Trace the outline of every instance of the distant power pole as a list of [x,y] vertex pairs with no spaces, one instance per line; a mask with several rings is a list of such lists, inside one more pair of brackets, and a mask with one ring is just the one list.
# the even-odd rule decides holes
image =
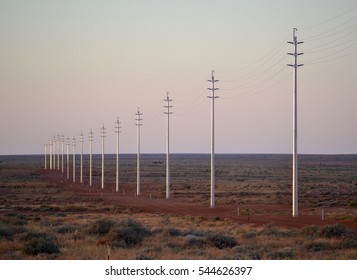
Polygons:
[[119,190],[119,135],[121,131],[120,130],[121,127],[120,126],[121,122],[119,122],[119,118],[117,116],[117,121],[115,123],[116,127],[115,125],[116,130],[115,131],[117,135],[116,152],[116,192],[120,191]]
[[44,154],[45,166],[45,170],[47,170],[47,144],[44,144]]
[[50,145],[49,143],[50,149],[49,159],[50,161],[50,169],[52,170],[53,165],[52,164],[52,156],[53,142],[51,138],[50,141]]
[[63,174],[64,172],[64,136],[62,133],[61,140],[61,146],[62,150],[61,148],[62,154],[62,163],[61,170]]
[[92,128],[89,133],[89,137],[90,151],[90,172],[89,177],[90,175],[89,181],[89,185],[91,188],[92,184],[92,149],[93,135]]
[[144,114],[140,113],[140,110],[138,106],[138,110],[136,114],[135,112],[136,118],[135,120],[138,122],[135,124],[137,127],[137,194],[139,197],[140,193],[140,128],[142,125],[141,120],[142,122],[142,120],[141,116]]
[[80,137],[80,183],[83,184],[83,147],[84,137],[83,132],[81,132]]
[[57,137],[53,136],[53,145],[52,149],[53,159],[53,169],[56,169],[56,138]]
[[171,105],[170,107],[170,102],[173,100],[169,98],[169,94],[167,91],[167,96],[164,100],[166,103],[167,104],[163,106],[168,109],[167,110],[167,111],[163,113],[167,115],[167,120],[166,139],[166,199],[170,199],[170,142],[169,144],[170,136],[170,129],[169,124],[170,126],[169,118],[172,113],[170,110],[172,107]]
[[101,188],[104,189],[104,142],[105,134],[105,130],[104,123],[101,129],[102,146],[102,169],[101,184]]
[[75,154],[76,140],[74,136],[72,141],[73,153],[73,182],[75,182],[75,172],[76,174],[75,169],[76,165],[75,162],[76,152]]
[[297,71],[298,67],[303,66],[303,64],[298,64],[297,60],[298,56],[304,53],[298,53],[297,46],[304,42],[298,42],[296,34],[297,29],[295,27],[293,30],[293,41],[288,43],[294,45],[294,53],[287,53],[294,57],[294,64],[287,64],[294,68],[293,91],[293,169],[292,192],[292,217],[298,217],[298,165],[297,142]]
[[212,91],[212,96],[208,96],[209,99],[210,97],[212,101],[211,104],[211,198],[210,202],[211,208],[215,208],[215,162],[214,141],[215,140],[214,133],[214,102],[217,97],[219,96],[215,96],[215,91],[219,89],[215,87],[215,82],[219,81],[214,79],[214,70],[212,70],[211,73],[211,80],[207,80],[212,83],[212,88],[208,88],[208,90]]
[[66,146],[67,162],[66,168],[67,170],[67,180],[69,180],[69,149],[70,141],[69,137],[67,137],[66,142]]
[[57,169],[59,172],[60,168],[60,136],[58,133],[57,138],[57,144],[58,142],[57,149]]

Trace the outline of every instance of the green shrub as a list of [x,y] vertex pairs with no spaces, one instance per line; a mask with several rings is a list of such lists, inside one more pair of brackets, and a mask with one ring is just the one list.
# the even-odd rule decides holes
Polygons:
[[356,237],[354,232],[344,226],[340,224],[336,224],[334,225],[328,225],[323,227],[319,230],[318,235],[321,237],[332,239],[333,238],[345,238],[350,237],[354,238]]
[[113,228],[114,224],[115,224],[113,220],[109,219],[102,219],[98,220],[90,227],[89,232],[91,234],[105,235],[106,234]]
[[206,239],[207,243],[219,249],[230,248],[237,246],[237,242],[233,237],[222,235],[224,234],[211,234],[213,235],[209,235]]
[[57,233],[64,234],[69,233],[73,233],[77,228],[76,226],[72,225],[66,225],[59,227],[56,229]]
[[268,256],[269,259],[278,260],[288,259],[292,259],[296,258],[295,252],[292,251],[287,249],[281,249],[283,250],[274,251],[269,253]]
[[304,246],[307,251],[312,252],[318,252],[330,249],[331,248],[330,244],[329,244],[325,242],[318,241],[314,242],[311,242],[307,244]]
[[183,236],[184,234],[181,230],[174,228],[170,228],[168,231],[169,235],[174,236]]
[[4,224],[0,224],[0,239],[4,238],[11,241],[13,240],[14,231],[13,230],[10,226]]
[[306,237],[316,237],[318,233],[319,229],[319,227],[315,225],[310,225],[312,226],[307,226],[303,227],[300,231],[301,235],[305,236]]
[[349,238],[343,240],[338,244],[338,248],[341,249],[352,249],[357,248],[357,240]]
[[48,254],[56,254],[60,252],[60,251],[57,245],[54,240],[53,236],[46,233],[29,233],[25,236],[24,240],[26,241],[24,248],[25,253],[29,255]]
[[123,221],[118,224],[113,232],[114,236],[112,240],[112,246],[117,247],[127,248],[131,248],[141,243],[145,237],[150,236],[151,232],[142,225],[134,220],[129,219]]

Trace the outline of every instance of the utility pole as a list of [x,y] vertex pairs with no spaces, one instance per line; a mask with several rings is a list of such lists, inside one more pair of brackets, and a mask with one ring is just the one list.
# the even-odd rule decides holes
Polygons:
[[45,163],[45,170],[47,170],[47,144],[44,144],[44,155],[45,159],[44,157]]
[[297,46],[304,42],[298,41],[296,33],[297,29],[293,27],[293,41],[287,42],[294,45],[294,53],[287,53],[294,57],[294,64],[287,64],[294,68],[293,91],[293,168],[292,191],[292,217],[298,217],[298,164],[297,143],[297,71],[298,67],[303,66],[303,64],[298,64],[297,60],[298,56],[304,53],[298,53]]
[[139,106],[136,114],[135,112],[136,118],[135,120],[138,122],[135,124],[137,127],[137,194],[139,197],[140,193],[140,128],[142,125],[141,120],[142,122],[142,120],[141,116],[143,115],[140,111]]
[[170,114],[172,114],[173,113],[169,110],[173,107],[171,105],[170,107],[170,102],[173,100],[169,98],[169,92],[167,92],[167,96],[164,100],[166,103],[167,104],[163,106],[168,109],[167,110],[167,111],[163,113],[167,115],[167,120],[166,139],[166,199],[170,199],[170,147],[169,143],[170,137],[169,131],[170,133],[169,124],[170,124],[169,119]]
[[57,169],[59,172],[60,168],[60,136],[58,133],[57,138],[57,144],[58,142],[57,149]]
[[76,168],[75,160],[76,154],[75,152],[76,140],[74,136],[72,141],[73,153],[73,182],[75,182],[75,166]]
[[56,169],[56,138],[57,137],[53,136],[53,146],[52,150],[53,156],[53,169]]
[[210,97],[212,101],[211,104],[211,197],[210,202],[211,208],[215,208],[215,162],[214,141],[215,140],[214,133],[214,102],[217,97],[219,96],[215,96],[215,91],[219,89],[215,87],[215,83],[219,81],[214,79],[214,70],[212,70],[211,73],[211,80],[207,81],[212,83],[212,88],[208,88],[208,90],[212,91],[212,96],[208,96],[209,99]]
[[121,127],[120,126],[121,122],[119,122],[119,118],[117,116],[117,121],[115,123],[116,127],[115,125],[116,130],[115,131],[117,135],[116,152],[116,192],[120,191],[119,190],[119,135],[121,131],[120,130]]
[[104,142],[105,134],[105,130],[104,123],[101,129],[102,146],[102,169],[101,184],[101,188],[104,189]]
[[90,149],[90,170],[89,174],[90,172],[89,185],[91,188],[92,184],[92,149],[93,135],[92,128],[89,133],[89,137]]
[[66,142],[66,146],[67,162],[66,168],[67,170],[67,180],[69,180],[69,149],[70,141],[69,137],[67,137]]
[[49,159],[50,161],[50,170],[52,170],[52,166],[53,168],[52,163],[52,153],[53,143],[51,138],[50,140],[50,145],[49,143],[50,149]]
[[81,132],[80,137],[80,183],[83,184],[83,147],[84,137],[83,132]]
[[63,174],[64,172],[64,136],[62,133],[61,139],[62,157],[62,163],[61,170]]

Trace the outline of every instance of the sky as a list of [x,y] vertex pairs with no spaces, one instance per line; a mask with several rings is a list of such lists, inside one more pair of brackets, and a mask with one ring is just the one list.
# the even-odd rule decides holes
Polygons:
[[78,139],[81,132],[85,135],[84,152],[88,152],[88,134],[91,128],[94,133],[93,152],[101,153],[100,127],[106,126],[105,153],[115,153],[115,122],[118,116],[121,122],[120,153],[136,153],[135,114],[139,107],[142,114],[141,139],[141,153],[165,153],[166,121],[163,99],[169,91],[173,113],[170,117],[170,146],[173,153],[210,153],[211,104],[209,80],[213,69],[219,98],[215,99],[215,153],[292,153],[292,123],[293,69],[286,64],[293,63],[293,57],[286,54],[294,49],[287,41],[292,41],[292,28],[297,28],[298,41],[305,41],[297,47],[302,54],[297,61],[305,66],[298,68],[298,152],[305,154],[357,154],[357,84],[356,80],[357,60],[357,5],[355,0],[278,0],[262,1],[224,0],[220,1],[202,0],[154,0],[150,1],[128,0],[65,0],[61,1],[41,0],[0,0],[0,154],[41,154],[52,137],[58,134]]

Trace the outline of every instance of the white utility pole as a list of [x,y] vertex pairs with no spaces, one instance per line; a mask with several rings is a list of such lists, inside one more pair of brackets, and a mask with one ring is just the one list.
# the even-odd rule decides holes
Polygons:
[[81,132],[80,137],[80,183],[83,184],[83,147],[84,137],[83,132]]
[[297,46],[304,42],[298,42],[296,33],[297,29],[295,27],[293,30],[293,42],[287,42],[294,45],[294,53],[287,53],[294,57],[294,64],[287,64],[294,68],[293,91],[293,169],[292,192],[292,217],[298,217],[298,165],[297,142],[297,71],[298,67],[303,66],[303,64],[298,64],[297,60],[298,56],[304,53],[298,53]]
[[207,80],[212,83],[212,88],[208,88],[208,90],[212,91],[212,96],[208,96],[209,99],[210,97],[212,101],[211,104],[211,197],[210,202],[211,208],[215,208],[215,162],[214,141],[215,140],[214,133],[214,102],[217,97],[219,96],[215,96],[215,91],[219,89],[215,87],[215,82],[219,81],[214,79],[214,70],[212,70],[211,73],[211,80]]
[[76,140],[74,136],[72,141],[73,153],[73,182],[75,182],[75,172],[76,174],[75,170],[76,164],[75,165],[76,152],[75,154]]
[[44,144],[44,155],[45,159],[44,157],[45,163],[45,170],[47,170],[47,144]]
[[117,135],[116,152],[116,192],[119,192],[119,135],[121,131],[120,130],[121,127],[120,126],[121,122],[119,122],[119,118],[117,116],[117,121],[115,123],[116,127],[115,125],[116,130],[115,131]]
[[57,149],[57,169],[59,172],[60,168],[60,136],[58,133],[57,138],[57,144],[58,142]]
[[89,133],[89,137],[90,151],[90,170],[89,170],[90,172],[89,177],[90,175],[89,181],[89,185],[91,188],[92,184],[92,149],[93,135],[92,128]]
[[170,108],[172,108],[172,106],[170,106],[170,102],[173,100],[169,98],[169,94],[167,91],[167,95],[166,99],[163,100],[168,103],[163,107],[167,108],[167,111],[163,113],[167,115],[167,120],[166,139],[166,199],[170,199],[170,142],[169,144],[170,136],[170,130],[169,123],[170,125],[169,119],[171,113]]
[[136,114],[135,112],[136,118],[135,120],[138,122],[135,124],[137,127],[137,194],[139,197],[140,193],[140,128],[142,125],[141,120],[142,122],[142,120],[141,116],[144,114],[140,113],[140,110],[138,106],[138,110]]
[[61,138],[62,158],[62,163],[61,170],[63,174],[64,172],[64,135],[62,134]]
[[52,149],[53,157],[53,169],[56,169],[56,138],[57,137],[53,136],[53,145]]
[[105,130],[104,123],[101,129],[102,146],[102,169],[101,184],[101,188],[104,189],[104,142],[105,134]]
[[50,141],[50,145],[49,143],[50,148],[49,146],[50,150],[49,158],[50,162],[50,169],[52,170],[53,165],[52,164],[52,153],[53,143],[51,138]]
[[70,141],[69,137],[67,137],[66,142],[66,146],[67,162],[66,168],[67,170],[67,180],[69,180],[69,149]]

